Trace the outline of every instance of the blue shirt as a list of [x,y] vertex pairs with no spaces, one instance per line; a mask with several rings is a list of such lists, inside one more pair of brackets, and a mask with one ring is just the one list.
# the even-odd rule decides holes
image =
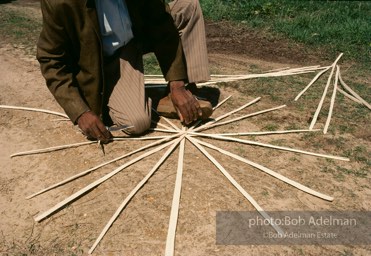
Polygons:
[[113,55],[116,50],[125,45],[133,38],[133,35],[131,27],[131,22],[125,0],[95,0],[96,4],[96,8],[100,27],[102,41],[103,47],[103,55],[108,56]]

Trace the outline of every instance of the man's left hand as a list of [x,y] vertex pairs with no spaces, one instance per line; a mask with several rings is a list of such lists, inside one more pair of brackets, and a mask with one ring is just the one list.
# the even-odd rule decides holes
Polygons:
[[190,91],[186,90],[184,81],[173,81],[169,82],[171,99],[178,113],[180,120],[186,124],[189,124],[196,120],[202,116],[202,111],[198,102],[194,95]]

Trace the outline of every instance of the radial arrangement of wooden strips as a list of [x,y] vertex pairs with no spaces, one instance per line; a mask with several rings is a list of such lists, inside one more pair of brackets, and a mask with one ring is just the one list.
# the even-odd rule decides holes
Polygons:
[[[349,161],[348,158],[318,153],[292,148],[238,138],[235,136],[265,136],[271,134],[275,134],[313,132],[317,130],[301,130],[267,131],[235,133],[213,133],[204,131],[220,126],[236,122],[254,116],[282,109],[285,105],[259,111],[233,118],[233,115],[258,102],[261,98],[257,98],[234,110],[216,117],[205,123],[198,122],[190,127],[179,127],[169,120],[162,117],[157,126],[163,127],[154,129],[166,134],[162,136],[131,138],[114,138],[115,141],[146,140],[155,140],[153,142],[121,156],[79,173],[50,186],[27,197],[29,199],[84,176],[100,168],[109,164],[141,152],[138,156],[125,163],[83,188],[57,203],[51,208],[34,217],[37,222],[41,221],[82,196],[123,170],[149,156],[155,154],[161,150],[167,149],[148,173],[131,191],[118,207],[114,214],[108,221],[89,251],[89,255],[93,252],[120,214],[131,200],[173,152],[178,148],[178,164],[173,199],[171,207],[165,251],[164,255],[173,255],[176,246],[175,241],[179,207],[181,199],[183,164],[183,160],[186,155],[187,141],[195,146],[225,177],[255,208],[265,219],[271,223],[273,229],[280,233],[284,232],[272,219],[249,193],[237,182],[223,165],[214,157],[209,149],[213,150],[253,167],[265,173],[302,191],[325,200],[332,201],[332,197],[307,187],[260,164],[206,142],[201,139],[206,138],[239,143],[308,155],[345,161]],[[23,155],[50,152],[72,147],[85,146],[95,142],[85,142],[66,145],[61,145],[54,147],[17,153],[11,157],[18,157]],[[64,116],[63,114],[45,111],[45,113]],[[216,108],[221,107],[224,99]],[[163,125],[162,120],[167,123]]]

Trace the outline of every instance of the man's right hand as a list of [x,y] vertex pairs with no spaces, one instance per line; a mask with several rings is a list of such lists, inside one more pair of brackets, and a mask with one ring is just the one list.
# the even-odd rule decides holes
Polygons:
[[112,137],[112,135],[107,129],[103,123],[97,115],[91,111],[89,111],[84,113],[79,117],[77,122],[79,127],[82,131],[84,135],[85,135],[89,138],[91,138],[99,140],[103,143],[108,143],[109,141]]

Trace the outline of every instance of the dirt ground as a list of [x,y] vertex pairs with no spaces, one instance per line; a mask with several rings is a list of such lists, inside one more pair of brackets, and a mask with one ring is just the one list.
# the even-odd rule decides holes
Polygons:
[[[85,255],[109,219],[124,199],[136,185],[151,169],[165,151],[159,152],[126,169],[40,223],[34,222],[34,217],[137,155],[115,162],[77,180],[28,200],[25,197],[63,179],[129,152],[149,143],[148,141],[119,141],[105,145],[105,155],[96,144],[41,154],[10,158],[10,155],[17,152],[85,141],[79,130],[69,122],[61,121],[56,116],[19,110],[0,109],[0,255]],[[210,150],[210,152],[252,196],[267,211],[371,211],[371,195],[369,169],[370,145],[369,110],[355,121],[348,122],[355,104],[343,99],[342,104],[349,104],[351,108],[344,107],[343,115],[334,117],[334,125],[338,122],[352,127],[341,133],[337,130],[326,135],[290,134],[251,138],[258,141],[316,152],[350,157],[350,162],[339,161],[222,141],[204,140],[268,167],[311,188],[335,197],[332,203],[304,193],[253,168]],[[370,245],[299,245],[291,246],[273,245],[215,245],[215,219],[217,211],[254,211],[253,207],[228,181],[191,143],[187,142],[185,151],[183,183],[175,249],[175,255],[371,255]],[[135,196],[121,214],[96,249],[95,255],[163,255],[165,244],[177,166],[178,149],[175,151]],[[321,57],[320,51],[308,53],[299,45],[263,37],[248,30],[221,23],[207,23],[208,42],[211,70],[223,74],[242,74],[291,66],[329,64],[326,57]],[[260,102],[242,111],[237,116],[284,104],[288,105],[285,109],[244,120],[234,124],[212,129],[208,132],[240,132],[265,130],[271,125],[275,129],[282,130],[290,126],[305,129],[314,110],[312,106],[293,104],[292,99],[295,95],[286,95],[277,99],[259,94],[256,88],[261,83],[247,80],[233,85],[219,85],[221,100],[232,94],[231,99],[214,113],[213,118],[223,114],[257,97],[263,96]],[[62,111],[46,88],[36,60],[11,44],[0,44],[0,104]],[[295,80],[288,80],[283,91],[288,90],[293,81],[297,94],[314,76],[305,76]],[[33,1],[16,1],[10,4],[17,8],[29,8],[39,16],[38,5]],[[369,86],[370,74],[357,80]],[[145,136],[165,135],[160,132],[151,132]],[[344,75],[351,77],[351,63]],[[264,82],[274,85],[276,79],[272,78]],[[321,117],[319,127],[323,126],[326,117]]]

